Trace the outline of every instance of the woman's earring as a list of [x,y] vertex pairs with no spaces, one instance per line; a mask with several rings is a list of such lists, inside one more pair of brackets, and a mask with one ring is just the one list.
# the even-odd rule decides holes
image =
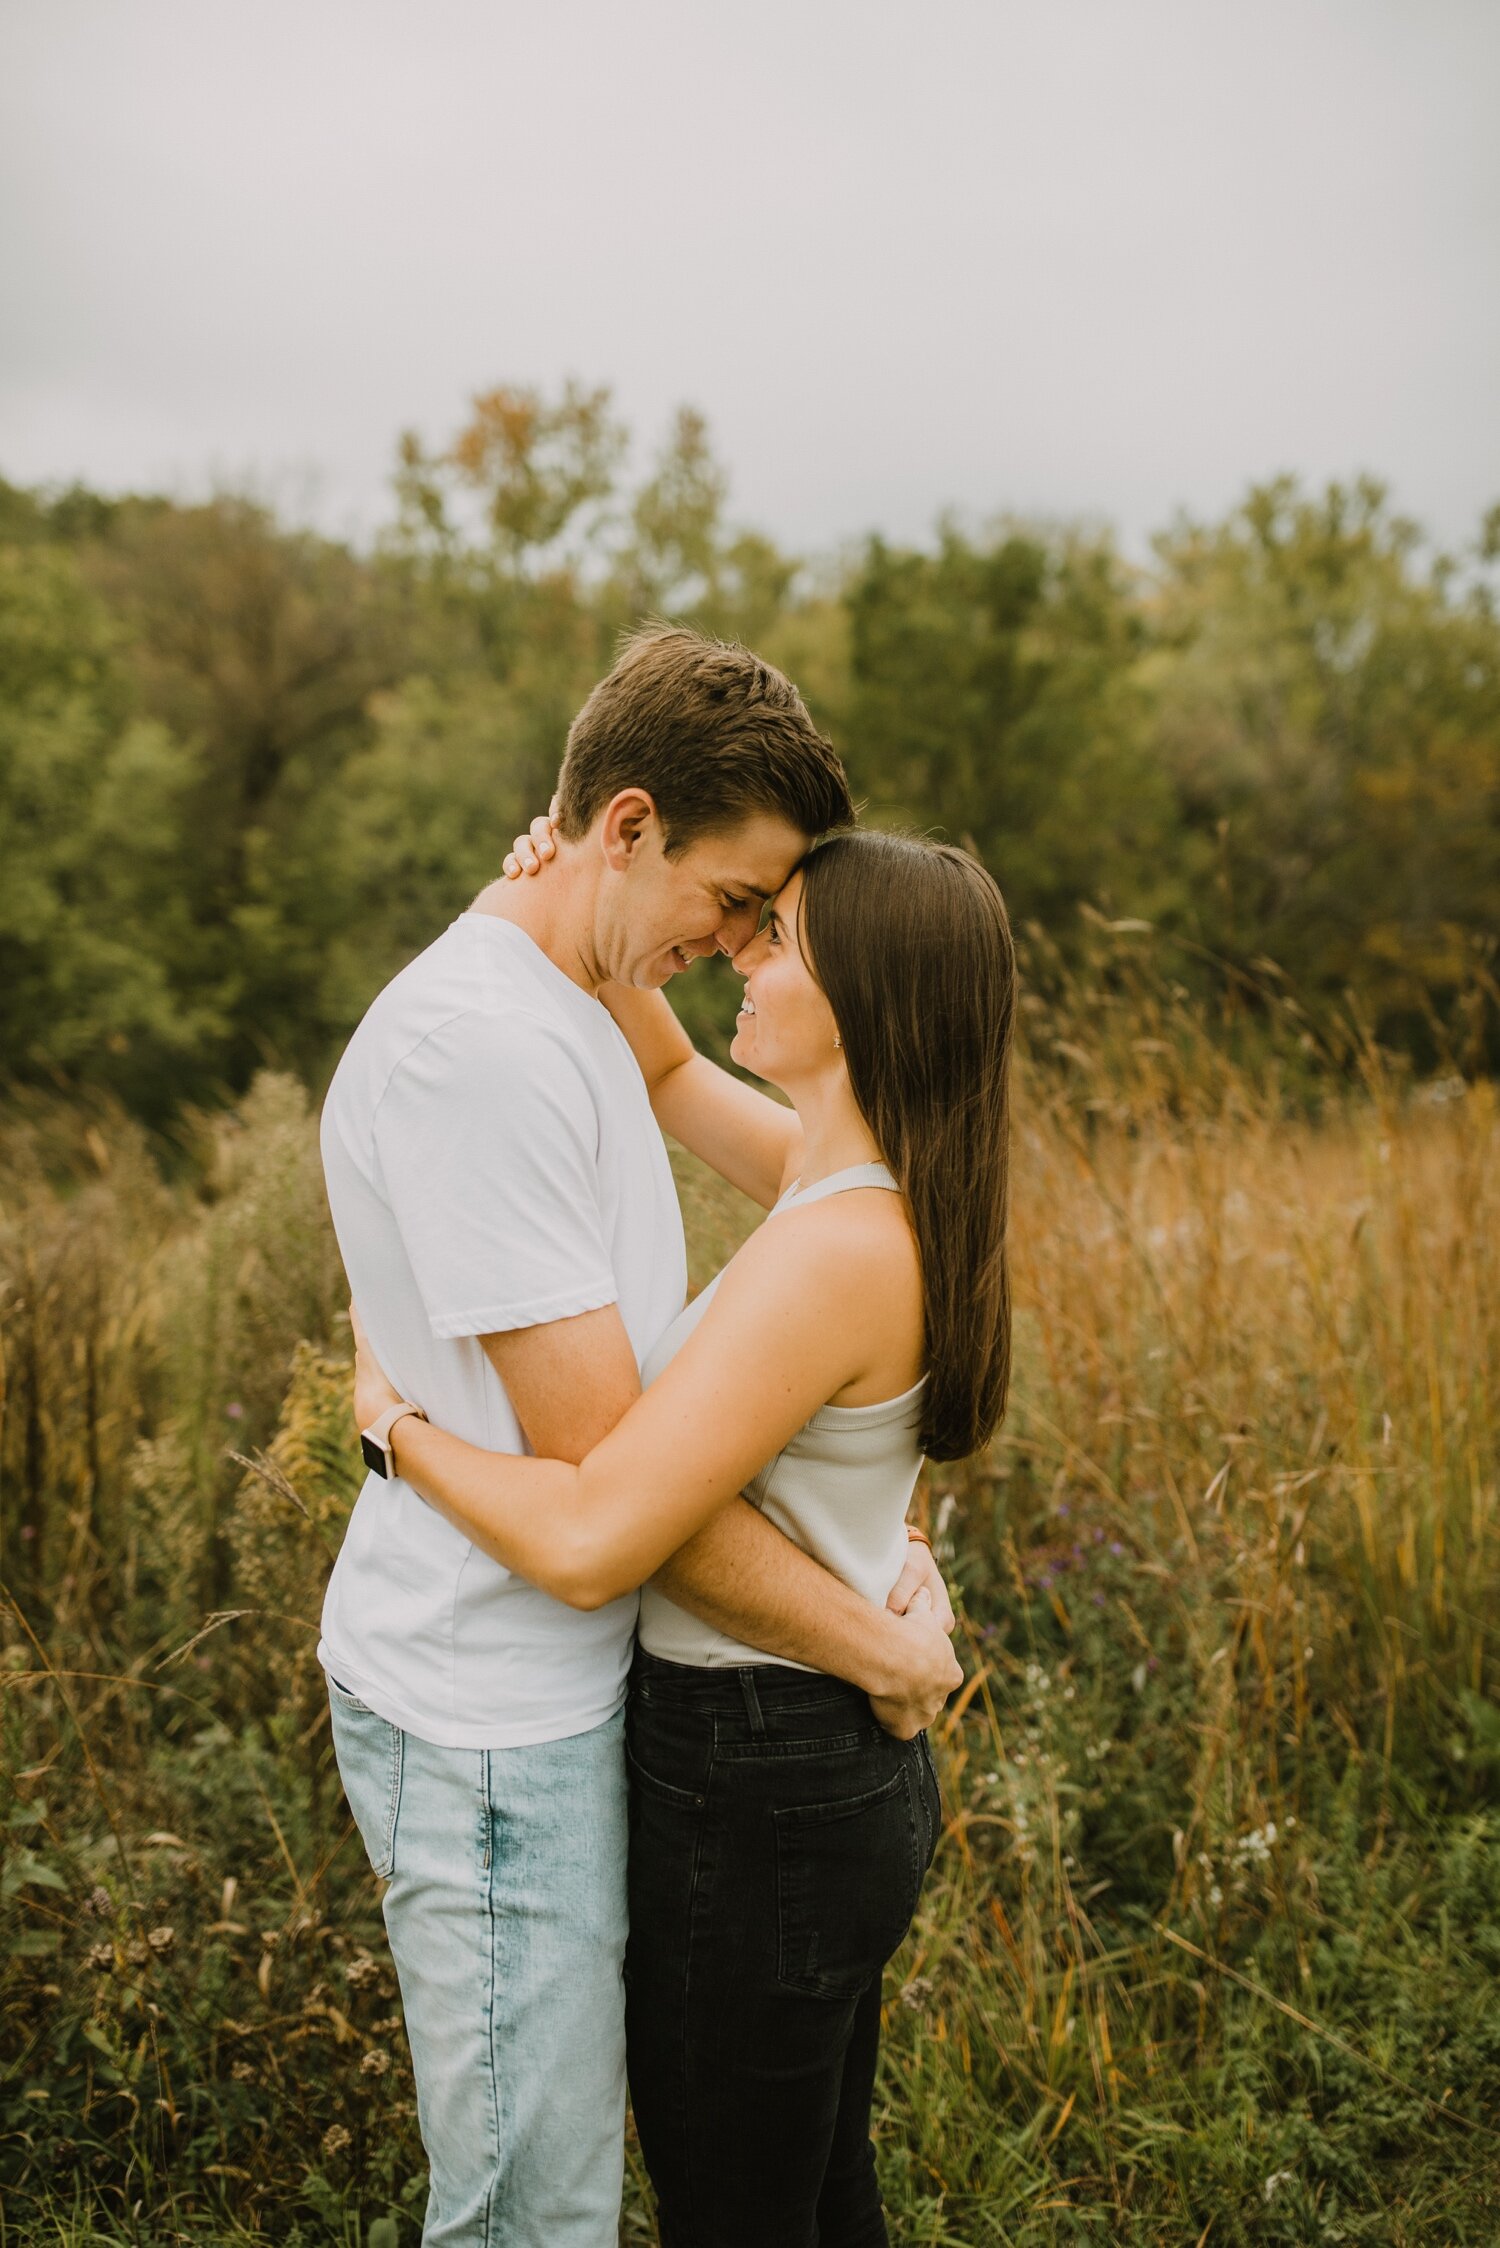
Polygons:
[[834,1044],[835,1050],[841,1050],[841,1040],[837,1034],[835,1035]]

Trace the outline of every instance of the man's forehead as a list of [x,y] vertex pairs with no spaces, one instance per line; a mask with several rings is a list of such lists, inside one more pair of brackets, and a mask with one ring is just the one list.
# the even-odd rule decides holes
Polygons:
[[703,869],[722,887],[736,894],[766,899],[776,894],[810,847],[811,840],[781,820],[757,817],[730,831],[705,837],[701,846]]

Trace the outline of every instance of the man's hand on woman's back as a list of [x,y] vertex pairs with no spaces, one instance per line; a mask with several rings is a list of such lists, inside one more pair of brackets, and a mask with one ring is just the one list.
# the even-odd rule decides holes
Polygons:
[[891,1614],[888,1638],[890,1677],[883,1691],[870,1693],[871,1706],[879,1723],[897,1738],[909,1739],[932,1724],[963,1679],[961,1667],[924,1589],[902,1615]]
[[911,1535],[907,1558],[900,1577],[888,1597],[887,1606],[897,1614],[905,1613],[920,1592],[926,1592],[932,1612],[943,1630],[951,1634],[956,1627],[956,1617],[948,1590],[931,1548],[923,1536]]

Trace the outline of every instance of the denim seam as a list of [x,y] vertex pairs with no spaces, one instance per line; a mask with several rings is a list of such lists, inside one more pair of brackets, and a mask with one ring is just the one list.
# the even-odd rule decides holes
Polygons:
[[909,1863],[912,1883],[913,1913],[916,1907],[924,1874],[924,1842],[928,1832],[929,1823],[925,1804],[910,1761],[903,1767],[908,1814]]
[[[774,1717],[825,1709],[843,1702],[857,1701],[869,1710],[864,1696],[844,1682],[818,1674],[805,1673],[791,1664],[721,1666],[712,1669],[671,1663],[645,1653],[643,1660],[649,1664],[661,1663],[666,1670],[686,1672],[689,1683],[649,1676],[634,1685],[638,1697],[647,1701],[697,1712],[712,1709],[723,1715],[742,1707],[742,1696],[728,1691],[713,1694],[705,1690],[710,1681],[717,1689],[735,1681],[740,1669],[749,1668],[758,1673],[757,1694],[765,1696]],[[783,1680],[801,1682],[797,1698],[784,1697],[779,1688]],[[778,1689],[774,1694],[767,1673]]]
[[390,1726],[391,1741],[386,1826],[383,1855],[386,1868],[385,1878],[392,1878],[395,1868],[396,1836],[403,1782],[405,1733],[400,1727]]
[[929,1838],[929,1845],[924,1873],[931,1868],[943,1830],[943,1816],[941,1788],[928,1735],[924,1730],[918,1737],[926,1779],[930,1784],[930,1798],[925,1787],[922,1792],[929,1804],[928,1815],[925,1822]]
[[480,1751],[480,1794],[484,1836],[481,1864],[483,1914],[487,1923],[486,1982],[483,1999],[485,2063],[494,2165],[490,2187],[485,2196],[483,2248],[489,2248],[501,2169],[501,2133],[498,2079],[494,2054],[496,1989],[498,1984],[497,1929],[494,1889],[495,1876],[494,1819],[491,1751]]
[[716,1744],[725,1764],[764,1763],[772,1764],[833,1756],[855,1755],[873,1745],[878,1745],[878,1738],[862,1733],[839,1734],[780,1741],[770,1738]]
[[767,1729],[757,1694],[752,1669],[748,1666],[741,1666],[737,1672],[746,1718],[753,1740],[758,1743],[765,1739]]
[[778,1822],[777,1830],[795,1831],[801,1828],[840,1823],[844,1819],[857,1816],[904,1793],[908,1813],[913,1811],[908,1769],[903,1765],[877,1785],[857,1796],[829,1798],[820,1802],[785,1804],[773,1808],[773,1819]]
[[[681,2017],[681,2084],[684,2094],[689,2078],[689,2041],[690,2003],[693,1981],[693,1958],[697,1921],[697,1904],[708,1815],[707,1806],[713,1785],[718,1729],[715,1721],[703,1783],[702,1814],[697,1823],[688,1901],[688,1925],[683,1968],[683,1993]],[[684,2096],[676,2102],[681,2133],[681,2172],[685,2183],[686,2217],[692,2236],[697,2234],[697,2203],[695,2155],[685,2125],[686,2101]]]

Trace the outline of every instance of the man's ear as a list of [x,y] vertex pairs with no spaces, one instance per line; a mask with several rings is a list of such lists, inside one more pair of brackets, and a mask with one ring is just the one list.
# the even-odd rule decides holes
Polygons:
[[600,846],[607,865],[615,872],[624,872],[647,845],[652,834],[659,833],[659,821],[654,800],[647,790],[630,788],[618,793],[607,807],[602,820]]

